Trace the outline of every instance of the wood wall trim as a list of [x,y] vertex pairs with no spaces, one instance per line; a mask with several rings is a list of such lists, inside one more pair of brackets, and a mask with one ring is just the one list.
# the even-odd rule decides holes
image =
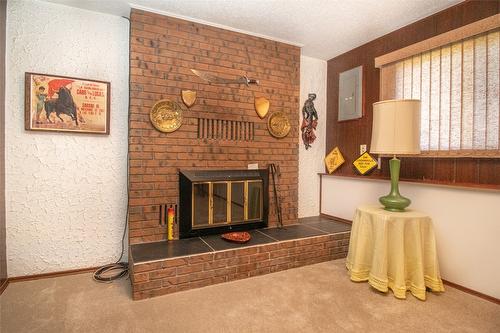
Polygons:
[[51,278],[65,276],[80,274],[84,273],[95,272],[99,267],[88,267],[90,268],[85,268],[69,270],[54,272],[40,274],[21,276],[13,277],[5,279],[0,281],[0,296],[10,283],[20,282]]
[[494,303],[500,305],[500,299],[487,295],[482,293],[463,286],[444,279],[442,279],[443,283],[461,291],[472,295]]
[[27,281],[42,279],[58,277],[86,273],[97,271],[96,270],[101,267],[88,267],[90,268],[85,268],[69,270],[61,271],[46,273],[14,277],[8,278],[8,282],[11,283]]
[[[4,292],[10,282],[19,282],[35,280],[49,278],[93,272],[99,268],[95,267],[93,268],[88,268],[71,270],[49,273],[33,275],[16,277],[11,278],[3,280],[0,284],[0,296]],[[486,300],[500,305],[500,299],[490,296],[466,287],[460,285],[444,279],[442,279],[443,283],[461,291]],[[333,216],[328,214],[320,213],[320,217],[321,216],[337,220],[344,223],[352,225],[352,221],[345,219]]]
[[[402,183],[419,184],[423,185],[450,188],[469,190],[482,190],[489,191],[500,192],[500,185],[490,184],[463,183],[453,183],[443,182],[432,180],[426,180],[410,179],[400,178],[399,182]],[[333,175],[325,173],[318,175],[322,176],[326,176],[344,178],[354,179],[364,181],[364,180],[381,181],[390,181],[390,177],[378,175],[374,176],[368,176],[346,175]]]
[[500,27],[500,13],[486,18],[461,27],[413,44],[409,46],[400,49],[375,58],[375,67],[380,68],[383,66],[412,56],[418,54],[464,39],[492,30]]

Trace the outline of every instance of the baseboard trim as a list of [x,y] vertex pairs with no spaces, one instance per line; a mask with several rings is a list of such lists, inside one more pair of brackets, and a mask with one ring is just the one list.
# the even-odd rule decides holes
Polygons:
[[0,295],[2,295],[2,294],[7,287],[9,283],[9,280],[7,279],[5,279],[0,281]]
[[327,214],[323,213],[320,213],[320,216],[323,217],[333,219],[338,221],[344,223],[352,225],[352,221]]
[[99,267],[90,267],[86,268],[61,271],[46,273],[30,275],[23,276],[11,277],[8,278],[8,283],[11,283],[27,281],[42,279],[58,277],[63,276],[73,275],[85,273],[92,272],[96,271]]
[[[0,295],[4,292],[7,287],[9,283],[28,281],[42,279],[73,275],[92,272],[96,271],[100,267],[91,267],[87,268],[77,269],[47,273],[14,277],[3,280],[0,284]],[[483,299],[494,303],[500,305],[500,299],[493,297],[463,286],[444,279],[442,279],[443,283],[449,286],[464,292]],[[352,224],[352,222],[348,220],[343,219],[326,214],[321,213],[320,215],[329,218],[335,219],[345,223]]]
[[444,279],[442,279],[443,283],[449,286],[459,290],[461,291],[472,295],[486,300],[494,303],[500,305],[500,299],[482,293],[463,286],[449,281]]

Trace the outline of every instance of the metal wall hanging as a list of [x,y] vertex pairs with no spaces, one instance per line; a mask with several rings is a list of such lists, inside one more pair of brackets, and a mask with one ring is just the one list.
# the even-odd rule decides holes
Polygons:
[[157,102],[153,107],[150,113],[150,118],[151,122],[156,129],[162,132],[168,133],[173,132],[179,128],[182,124],[182,110],[180,106],[175,102],[170,100],[165,99]]
[[302,113],[303,119],[301,127],[302,135],[302,139],[306,150],[311,147],[311,144],[315,141],[316,137],[315,132],[317,126],[318,120],[318,115],[313,102],[316,98],[316,93],[310,93],[307,100],[306,100],[302,109]]
[[340,167],[345,161],[344,157],[343,156],[338,147],[336,147],[324,158],[326,168],[327,168],[329,174],[333,173],[336,169]]
[[255,109],[259,117],[262,119],[266,116],[269,110],[270,103],[269,100],[264,97],[256,97],[254,100]]
[[196,99],[197,95],[196,91],[188,90],[182,90],[181,93],[181,97],[184,104],[189,108],[195,104]]
[[193,69],[191,69],[192,72],[199,77],[209,83],[220,84],[244,84],[247,86],[251,85],[250,84],[254,85],[258,85],[259,81],[255,79],[248,78],[247,76],[239,76],[232,79],[228,79],[217,76],[206,72],[200,71]]
[[291,127],[290,123],[287,116],[283,112],[279,111],[271,114],[268,119],[268,129],[271,135],[277,138],[282,138],[287,136],[290,131]]

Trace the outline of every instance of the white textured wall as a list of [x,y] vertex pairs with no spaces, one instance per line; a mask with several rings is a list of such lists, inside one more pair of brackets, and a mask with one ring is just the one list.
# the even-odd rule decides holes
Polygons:
[[[301,137],[301,132],[299,132],[299,182],[298,186],[299,192],[298,213],[299,217],[303,217],[319,215],[319,179],[318,172],[324,172],[324,156],[326,140],[326,91],[327,65],[326,61],[305,56],[301,56],[300,71],[300,113],[309,93],[316,93],[317,97],[314,102],[319,117],[319,121],[316,133],[317,138],[310,149],[306,150]],[[302,122],[302,114],[300,120]]]
[[[440,186],[400,182],[400,193],[412,200],[411,209],[419,210],[427,213],[432,217],[436,236],[437,248],[442,278],[493,297],[500,298],[500,243],[498,239],[500,232],[500,192],[474,189],[464,189]],[[373,180],[364,180],[331,176],[323,176],[322,207],[323,213],[347,219],[352,220],[356,207],[364,203],[378,203],[378,197],[388,194],[390,187],[389,181]]]
[[[9,277],[95,266],[118,259],[126,209],[126,167],[128,96],[128,21],[122,18],[44,2],[9,0],[7,11],[6,110],[6,178],[7,242],[8,272]],[[111,81],[111,127],[109,136],[24,131],[24,73],[28,71]]]

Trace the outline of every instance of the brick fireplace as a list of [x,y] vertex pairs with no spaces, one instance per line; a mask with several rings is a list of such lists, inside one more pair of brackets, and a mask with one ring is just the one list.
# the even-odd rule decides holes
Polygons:
[[[314,220],[298,219],[298,166],[300,49],[294,46],[200,24],[133,9],[131,15],[130,55],[129,206],[129,267],[134,300],[264,274],[346,256],[350,226],[318,217]],[[150,122],[149,113],[154,104],[161,99],[171,99],[184,107],[182,126],[174,132],[168,134],[157,131]],[[291,126],[290,135],[281,139],[274,138],[267,130],[267,117],[261,120],[254,109],[255,97],[266,97],[270,102],[270,113],[280,111],[288,116]],[[227,77],[243,75],[260,80],[260,85],[211,85],[194,75],[191,68]],[[277,223],[274,196],[269,194],[272,187],[268,179],[267,166],[272,163],[278,165],[281,172],[279,183],[284,229],[273,228]],[[174,231],[176,240],[166,242],[167,227],[161,224],[160,208],[163,204],[179,206],[178,219],[183,227]],[[217,233],[230,228],[250,229],[251,239],[247,244],[226,243]],[[181,93],[184,88],[197,92],[197,101],[190,109],[182,104]],[[259,170],[246,170],[249,163],[258,163]],[[183,191],[185,181],[190,192]]]
[[[178,169],[246,169],[249,163],[258,163],[260,168],[266,168],[270,162],[280,166],[282,175],[280,181],[284,225],[297,223],[299,89],[300,49],[294,46],[200,24],[133,9],[131,15],[130,60],[130,113],[129,147],[130,159],[129,244],[135,244],[166,240],[166,227],[158,224],[159,204],[179,204]],[[149,113],[153,105],[160,99],[170,99],[180,104],[185,110],[183,124],[177,131],[168,134],[157,131],[150,122]],[[254,109],[254,97],[265,97],[270,100],[270,112],[282,111],[288,116],[292,127],[288,137],[281,139],[272,138],[267,129],[267,118],[260,119]],[[228,76],[245,75],[260,80],[260,86],[210,85],[191,73],[191,68]],[[198,92],[196,103],[189,109],[182,104],[181,92],[184,88]],[[206,130],[225,126],[240,128],[241,135],[226,136]],[[277,220],[272,196],[270,196],[269,211],[269,225],[276,225]]]

